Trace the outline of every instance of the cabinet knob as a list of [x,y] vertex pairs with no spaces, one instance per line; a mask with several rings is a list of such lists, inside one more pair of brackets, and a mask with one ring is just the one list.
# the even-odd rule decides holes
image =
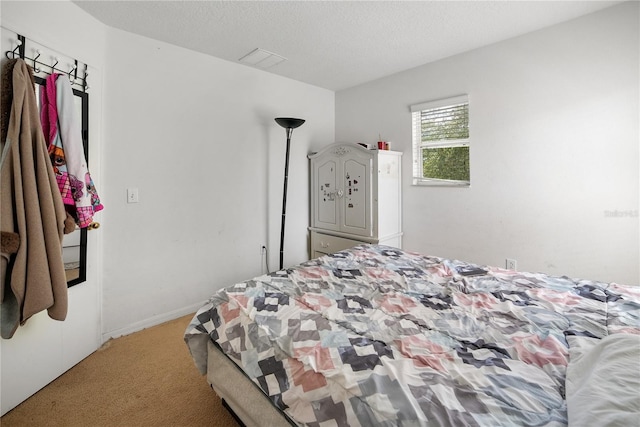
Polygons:
[[342,198],[344,194],[344,191],[342,189],[338,189],[340,190],[337,190],[337,193],[338,197]]
[[330,244],[326,242],[322,242],[321,240],[320,244],[321,248],[329,248]]

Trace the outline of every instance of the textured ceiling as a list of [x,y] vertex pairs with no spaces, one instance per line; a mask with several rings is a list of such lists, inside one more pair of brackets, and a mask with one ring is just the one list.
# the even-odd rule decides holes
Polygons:
[[510,38],[621,3],[617,1],[232,1],[92,1],[74,0],[76,4],[106,25],[234,62],[257,47],[288,58],[266,71],[332,90],[340,90],[469,50]]

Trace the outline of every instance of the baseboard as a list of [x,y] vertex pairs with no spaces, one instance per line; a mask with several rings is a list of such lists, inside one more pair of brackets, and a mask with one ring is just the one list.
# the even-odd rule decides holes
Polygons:
[[102,334],[102,343],[104,343],[110,339],[128,335],[160,324],[189,314],[194,313],[204,305],[204,301],[196,304],[151,317],[147,319],[134,323],[126,327],[112,331],[106,332]]

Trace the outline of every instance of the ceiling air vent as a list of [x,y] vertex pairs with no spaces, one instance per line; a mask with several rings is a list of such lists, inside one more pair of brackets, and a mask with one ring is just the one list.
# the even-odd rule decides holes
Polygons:
[[249,65],[262,69],[266,69],[278,64],[286,60],[286,58],[277,54],[270,52],[260,48],[257,48],[252,51],[238,60],[241,61],[239,62]]

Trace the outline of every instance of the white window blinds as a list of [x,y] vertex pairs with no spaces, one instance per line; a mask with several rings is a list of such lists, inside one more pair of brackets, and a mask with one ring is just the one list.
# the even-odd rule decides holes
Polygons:
[[470,180],[469,155],[469,104],[467,94],[455,97],[423,103],[411,106],[414,162],[413,174],[415,185],[469,185]]

